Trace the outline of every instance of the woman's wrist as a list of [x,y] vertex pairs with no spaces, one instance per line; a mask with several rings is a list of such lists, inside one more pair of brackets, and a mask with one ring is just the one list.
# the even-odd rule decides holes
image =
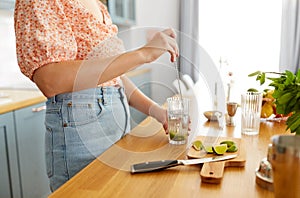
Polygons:
[[167,113],[166,109],[165,109],[159,105],[155,103],[149,108],[149,115],[154,118],[158,121],[162,123],[163,125],[166,121],[167,117]]
[[138,56],[139,56],[143,63],[144,65],[144,63],[148,63],[152,62],[150,54],[148,50],[149,49],[144,48],[146,47],[142,47],[138,49],[137,50]]

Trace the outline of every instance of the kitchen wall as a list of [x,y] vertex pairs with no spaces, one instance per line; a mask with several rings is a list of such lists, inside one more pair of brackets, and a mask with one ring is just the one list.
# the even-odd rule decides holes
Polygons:
[[[156,28],[163,29],[169,27],[171,27],[178,31],[179,25],[179,0],[136,0],[136,26],[129,28],[120,26],[120,36],[124,41],[127,46],[127,49],[130,50],[145,44],[147,37],[151,36],[152,31],[150,29]],[[15,41],[13,23],[13,11],[1,10],[0,8],[0,25],[1,29],[0,34],[0,88],[4,87],[19,88],[36,88],[36,86],[20,72],[17,62],[15,52]],[[167,53],[153,64],[146,65],[143,67],[152,67],[152,75],[153,83],[152,90],[154,100],[160,103],[164,102],[166,97],[173,94],[173,88],[172,83],[175,78],[174,65],[170,64],[169,59],[169,55]]]
[[15,40],[13,22],[13,10],[0,10],[0,29],[1,27],[0,36],[0,88],[6,87],[13,88],[32,88],[36,89],[35,85],[21,73],[17,64],[15,49]]
[[[143,37],[137,37],[135,33],[133,37],[136,40],[138,39],[139,44],[142,45],[153,32],[151,29],[157,29],[155,28],[163,29],[171,27],[176,31],[180,30],[179,29],[179,12],[180,10],[179,5],[180,0],[136,0],[136,26],[132,28],[137,32],[144,30],[144,34],[138,34]],[[174,88],[172,83],[175,79],[176,75],[174,68],[174,64],[171,64],[169,60],[169,54],[165,54],[153,64],[147,65],[146,66],[152,68],[152,97],[155,101],[159,103],[163,103],[168,96],[174,95]]]

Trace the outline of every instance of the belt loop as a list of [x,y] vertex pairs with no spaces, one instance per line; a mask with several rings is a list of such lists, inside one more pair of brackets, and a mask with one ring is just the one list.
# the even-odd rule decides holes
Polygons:
[[105,105],[105,100],[104,96],[105,92],[104,89],[105,91],[105,87],[101,86],[101,90],[100,88],[101,91],[100,96],[100,100],[103,105]]
[[55,104],[56,102],[56,95],[52,97],[51,96],[50,100],[52,104]]
[[125,98],[124,97],[124,96],[122,92],[122,87],[120,87],[118,88],[118,92],[119,94],[121,99]]
[[129,115],[127,111],[126,105],[124,99],[123,92],[122,94],[122,90],[121,88],[123,87],[121,87],[117,89],[120,95],[121,102],[124,109],[125,115],[125,123],[124,130],[122,136],[123,137],[125,136],[128,123],[128,117]]

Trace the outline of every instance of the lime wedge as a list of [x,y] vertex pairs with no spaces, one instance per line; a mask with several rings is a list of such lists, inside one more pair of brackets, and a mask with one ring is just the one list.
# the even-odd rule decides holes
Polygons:
[[171,131],[170,130],[169,135],[170,140],[179,141],[185,140],[186,138],[187,137],[178,133],[175,132],[177,131]]
[[204,148],[206,152],[210,154],[214,153],[213,148],[212,146],[207,146]]
[[174,139],[174,138],[176,134],[176,132],[172,131],[170,131],[169,134],[169,136],[171,140]]
[[219,144],[221,145],[217,145],[213,146],[212,150],[218,155],[224,155],[222,154],[226,153],[227,149],[227,144]]
[[227,150],[227,152],[236,152],[238,149],[237,145],[235,144],[231,145]]
[[203,145],[201,141],[199,140],[195,140],[197,141],[194,141],[192,145],[195,150],[200,151],[203,147]]
[[222,144],[226,144],[227,146],[227,152],[235,152],[239,149],[238,148],[235,142],[230,140],[226,140],[219,143]]
[[171,140],[178,141],[182,141],[186,139],[184,135],[176,134],[174,138]]
[[219,143],[222,144],[226,144],[228,148],[234,144],[235,144],[235,142],[230,140],[226,140]]

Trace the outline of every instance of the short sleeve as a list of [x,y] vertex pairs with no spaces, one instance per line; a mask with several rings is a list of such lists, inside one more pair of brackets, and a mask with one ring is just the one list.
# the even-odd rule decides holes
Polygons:
[[63,10],[63,4],[58,0],[17,0],[15,6],[14,18],[15,22],[16,46],[17,60],[22,73],[32,80],[33,75],[35,70],[49,63],[58,62],[68,60],[73,60],[76,58],[77,50],[76,40],[73,34],[72,29]]

